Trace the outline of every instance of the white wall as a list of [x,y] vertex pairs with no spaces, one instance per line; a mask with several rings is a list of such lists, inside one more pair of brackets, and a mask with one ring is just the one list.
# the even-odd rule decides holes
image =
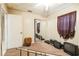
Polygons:
[[40,33],[45,40],[47,40],[47,20],[43,20],[45,21],[40,21]]
[[59,16],[73,11],[77,11],[77,15],[76,24],[75,31],[76,29],[75,37],[72,39],[67,40],[67,42],[70,42],[74,44],[79,45],[79,4],[65,4],[61,6],[57,8],[57,9],[53,14],[48,17],[48,28],[46,29],[48,29],[47,33],[48,31],[47,37],[48,35],[48,39],[53,38],[51,39],[55,39],[61,42],[62,44],[64,41],[64,39],[62,37],[61,39],[57,31],[57,16]]

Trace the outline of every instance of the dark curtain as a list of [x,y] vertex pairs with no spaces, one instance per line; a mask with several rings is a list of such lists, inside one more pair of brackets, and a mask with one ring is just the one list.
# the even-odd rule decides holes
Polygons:
[[66,14],[58,17],[57,24],[58,34],[59,32],[60,37],[63,37],[65,39],[73,38],[75,34],[75,28],[76,16],[76,12],[73,12]]

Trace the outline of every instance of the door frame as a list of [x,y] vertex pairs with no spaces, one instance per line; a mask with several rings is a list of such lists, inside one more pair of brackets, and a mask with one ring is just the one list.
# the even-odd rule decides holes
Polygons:
[[36,23],[37,25],[37,20],[39,21],[39,19],[38,19],[34,19],[34,42],[36,42],[36,36],[37,30],[37,26]]
[[34,19],[34,42],[36,42],[36,26],[35,23],[36,25],[36,20],[38,19]]
[[1,33],[0,34],[1,35],[0,37],[1,45],[0,43],[1,48],[0,46],[1,50],[0,48],[1,51],[0,53],[2,57],[3,55],[3,41],[5,38],[5,14],[3,9],[2,8],[0,13],[1,13],[0,17],[1,15],[0,26],[1,28],[0,29]]

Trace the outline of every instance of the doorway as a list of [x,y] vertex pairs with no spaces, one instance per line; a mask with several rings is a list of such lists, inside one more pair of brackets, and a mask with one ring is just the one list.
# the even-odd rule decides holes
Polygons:
[[34,41],[36,42],[40,42],[41,40],[40,28],[40,21],[38,19],[34,19]]

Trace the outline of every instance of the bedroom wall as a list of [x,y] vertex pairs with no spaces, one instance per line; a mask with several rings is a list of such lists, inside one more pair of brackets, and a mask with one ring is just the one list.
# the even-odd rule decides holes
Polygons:
[[67,42],[73,43],[74,44],[79,45],[79,4],[63,4],[65,5],[61,5],[61,7],[59,7],[55,10],[53,14],[51,14],[48,18],[48,24],[47,22],[48,26],[47,31],[48,29],[47,33],[48,31],[47,38],[47,39],[51,39],[51,38],[58,41],[62,43],[66,41],[62,38],[61,39],[57,31],[57,16],[59,16],[73,11],[77,11],[76,25],[75,30],[76,30],[75,37],[72,39],[67,40]]
[[46,37],[47,33],[47,20],[39,22],[41,23],[40,26],[40,33],[45,40],[47,40],[47,35]]

